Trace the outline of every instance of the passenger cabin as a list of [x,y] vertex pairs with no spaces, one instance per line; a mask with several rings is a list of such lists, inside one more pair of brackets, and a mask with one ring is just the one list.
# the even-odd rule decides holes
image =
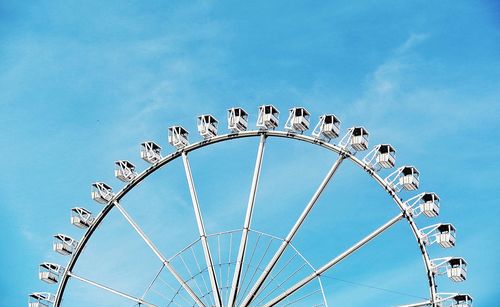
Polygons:
[[239,132],[246,131],[248,126],[248,114],[244,109],[240,108],[232,108],[228,110],[228,128],[231,132],[235,133]]
[[99,203],[103,204],[107,204],[114,196],[112,189],[110,186],[102,182],[97,182],[92,184],[91,196],[93,200]]
[[284,130],[293,131],[302,133],[309,129],[310,123],[310,114],[305,108],[301,107],[295,107],[289,110],[289,116],[285,124]]
[[157,144],[151,141],[149,141],[141,143],[140,155],[143,160],[151,164],[154,164],[161,160],[161,147]]
[[197,117],[197,125],[198,131],[200,134],[204,139],[208,139],[216,136],[217,135],[218,125],[218,121],[211,115],[202,115]]
[[447,224],[442,224],[437,227],[436,240],[437,243],[444,248],[450,248],[455,246],[456,242],[456,230],[454,226],[452,224],[446,223]]
[[70,237],[66,235],[62,234],[56,234],[58,235],[54,235],[53,250],[58,253],[62,255],[69,255],[73,253],[78,244],[78,242]]
[[135,166],[130,162],[126,160],[120,160],[115,162],[115,177],[124,182],[129,182],[133,180],[138,175],[135,171]]
[[180,126],[173,126],[168,129],[168,140],[169,144],[170,144],[178,149],[181,149],[188,145],[189,145],[188,139],[188,135],[189,133],[187,130]]
[[264,105],[259,107],[259,113],[257,123],[257,127],[264,130],[273,129],[274,129],[278,126],[279,122],[279,111],[272,105]]
[[376,163],[381,167],[386,169],[391,168],[395,166],[395,150],[391,145],[387,144],[382,144],[377,146],[378,147],[376,155]]
[[88,210],[84,208],[80,207],[76,207],[71,209],[71,224],[79,228],[84,229],[89,227],[92,223],[94,219],[91,212]]
[[325,141],[330,141],[331,139],[336,138],[340,135],[340,120],[336,116],[332,114],[326,115],[321,115],[318,123],[313,131],[312,135],[317,138],[321,138],[327,140]]
[[28,307],[48,307],[52,305],[55,299],[53,295],[51,293],[41,292],[34,292],[36,293],[31,293],[28,297]]
[[452,299],[452,303],[451,307],[470,307],[474,306],[472,304],[473,300],[471,296],[467,294],[456,294]]
[[453,258],[448,261],[447,274],[447,275],[452,281],[459,282],[465,281],[467,277],[467,265],[466,261],[462,258],[458,257],[460,258]]
[[368,147],[368,138],[369,134],[367,130],[363,127],[353,127],[351,131],[350,141],[350,145],[354,150],[359,151],[363,151],[367,149]]
[[439,205],[440,200],[437,194],[436,194],[432,192],[428,192],[430,193],[425,193],[422,195],[420,208],[422,213],[428,217],[435,217],[439,215],[440,209],[440,203]]
[[52,263],[46,262],[43,263],[39,265],[39,279],[47,283],[52,284],[57,283],[59,279],[60,274],[62,273],[63,269],[60,265]]
[[404,189],[409,191],[418,189],[419,185],[419,173],[417,169],[415,167],[411,166],[406,166],[401,169],[401,175],[399,179],[399,183],[402,187]]

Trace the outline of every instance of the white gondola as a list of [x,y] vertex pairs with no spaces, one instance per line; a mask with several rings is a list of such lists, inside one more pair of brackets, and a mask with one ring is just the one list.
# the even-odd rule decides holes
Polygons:
[[422,213],[428,217],[435,217],[439,215],[440,209],[440,203],[439,205],[440,200],[437,194],[431,192],[429,193],[424,193],[422,196],[422,202],[420,206],[421,207],[420,209]]
[[440,258],[431,260],[431,264],[433,272],[438,275],[447,275],[452,281],[457,282],[461,282],[467,280],[467,263],[463,258],[459,257],[448,257],[444,258]]
[[279,122],[279,111],[272,105],[264,105],[259,107],[259,113],[257,123],[257,127],[264,130],[273,129],[274,129],[278,126]]
[[452,299],[452,303],[451,307],[470,307],[474,306],[472,304],[473,300],[471,296],[467,294],[456,294]]
[[310,114],[305,108],[301,107],[295,107],[289,110],[289,116],[285,124],[284,129],[288,131],[294,131],[302,133],[309,129],[310,123]]
[[240,108],[232,108],[228,110],[228,128],[231,132],[235,133],[243,131],[246,131],[248,126],[248,114],[244,109]]
[[403,189],[411,191],[411,190],[415,190],[418,189],[419,185],[419,173],[417,169],[415,167],[411,166],[406,166],[401,169],[401,175],[399,179],[399,182]]
[[438,243],[441,247],[446,248],[450,248],[455,246],[456,240],[456,232],[455,228],[452,224],[446,223],[437,224],[425,227],[419,230],[420,236],[423,240],[425,244],[431,244]]
[[447,274],[447,275],[452,281],[457,282],[461,282],[466,280],[467,278],[467,265],[466,261],[462,258],[453,258],[448,261]]
[[183,148],[189,144],[188,140],[188,136],[189,132],[187,130],[180,126],[173,126],[168,129],[168,140],[169,144],[170,144],[178,149],[182,149]]
[[[405,201],[406,206],[408,211],[412,216],[417,217],[422,214],[426,215],[428,217],[434,217],[439,215],[440,209],[439,198],[437,194],[433,192],[423,192]],[[394,180],[398,180],[397,188],[403,188],[402,181],[400,180],[404,175],[402,170],[406,167],[399,168],[398,174]]]
[[103,204],[107,204],[114,196],[112,189],[110,186],[102,182],[97,182],[92,184],[91,196],[93,200],[99,203]]
[[69,255],[73,253],[79,242],[66,235],[62,234],[56,234],[58,235],[54,235],[53,250],[58,253],[62,255]]
[[204,139],[208,139],[216,136],[217,134],[218,126],[218,122],[212,115],[206,114],[208,115],[204,115],[198,116],[197,121],[197,125],[198,131],[200,134]]
[[45,262],[39,265],[39,279],[47,283],[52,284],[56,283],[59,281],[59,277],[61,273],[62,273],[64,269],[59,265],[53,263]]
[[442,224],[437,227],[437,232],[435,236],[436,240],[436,242],[442,246],[444,248],[450,248],[455,246],[456,242],[456,230],[454,226],[452,224],[446,223],[447,224]]
[[363,162],[370,166],[373,170],[378,171],[383,168],[387,169],[394,167],[395,163],[395,149],[391,145],[387,144],[379,144],[372,149],[363,159]]
[[140,155],[143,160],[151,164],[154,164],[161,160],[161,147],[157,144],[151,141],[149,141],[141,143]]
[[335,115],[331,114],[321,115],[318,123],[314,129],[312,133],[313,136],[328,141],[339,136],[340,132],[340,121]]
[[88,228],[92,223],[94,219],[91,212],[88,210],[84,208],[80,207],[75,207],[71,209],[71,218],[70,220],[72,225],[82,229]]
[[395,166],[395,150],[391,145],[387,144],[382,144],[378,146],[378,148],[376,158],[376,163],[380,165],[383,168],[387,168],[385,169],[391,168]]
[[369,134],[367,130],[363,127],[353,127],[351,133],[352,133],[350,139],[350,146],[357,151],[363,151],[367,149],[368,147],[368,138]]
[[[390,188],[398,192],[402,189],[409,190],[416,190],[419,186],[419,172],[415,167],[411,166],[402,166],[387,176],[384,180]],[[421,197],[425,194],[422,193],[408,200],[407,202],[414,201],[412,207],[416,204],[420,204],[422,201]],[[411,208],[413,209],[420,208],[420,206],[415,207],[417,208]]]
[[135,171],[135,166],[130,162],[126,160],[120,160],[115,162],[115,177],[120,180],[124,182],[129,182],[133,180],[137,175]]
[[54,303],[55,297],[53,294],[45,292],[34,292],[29,295],[28,302],[28,307],[48,307],[52,305]]

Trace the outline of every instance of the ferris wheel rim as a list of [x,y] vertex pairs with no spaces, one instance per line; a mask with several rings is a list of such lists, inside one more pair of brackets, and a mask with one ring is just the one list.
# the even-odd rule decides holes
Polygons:
[[434,307],[437,293],[437,287],[435,281],[435,277],[432,270],[432,264],[425,243],[419,235],[419,230],[412,216],[406,212],[404,203],[397,194],[372,167],[349,151],[335,144],[310,136],[289,131],[273,130],[250,130],[233,133],[222,134],[190,144],[163,157],[157,162],[145,169],[118,191],[99,213],[85,233],[71,256],[67,266],[62,274],[60,282],[56,292],[53,306],[58,307],[60,306],[68,281],[72,275],[71,273],[79,258],[81,253],[95,231],[108,214],[124,196],[147,177],[184,154],[215,144],[231,140],[260,136],[290,139],[300,141],[318,146],[334,152],[343,157],[350,160],[364,171],[382,187],[393,200],[399,208],[404,219],[406,219],[412,231],[421,252],[429,283],[430,298],[430,302]]

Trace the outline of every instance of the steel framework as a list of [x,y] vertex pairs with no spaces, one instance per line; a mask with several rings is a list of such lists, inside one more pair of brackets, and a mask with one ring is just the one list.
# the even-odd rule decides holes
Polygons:
[[[419,229],[414,219],[422,213],[431,218],[439,213],[439,198],[433,193],[422,193],[406,201],[400,199],[399,190],[415,190],[419,184],[418,177],[420,173],[414,166],[403,166],[384,178],[377,171],[395,166],[395,150],[388,144],[378,145],[363,158],[359,158],[355,155],[368,147],[368,133],[364,127],[351,127],[338,144],[331,144],[330,140],[339,135],[339,120],[333,115],[322,115],[311,137],[302,133],[309,128],[309,112],[303,108],[293,108],[285,126],[286,131],[277,131],[279,113],[275,107],[268,105],[259,108],[258,130],[246,131],[247,112],[239,108],[230,108],[228,117],[230,134],[217,135],[217,120],[208,114],[198,117],[198,129],[204,140],[189,145],[187,130],[179,126],[169,127],[169,142],[177,149],[162,158],[159,146],[151,142],[141,143],[141,157],[152,164],[140,173],[135,172],[135,166],[126,160],[117,161],[116,177],[126,183],[122,189],[114,193],[109,185],[99,182],[93,184],[92,198],[105,206],[95,217],[85,208],[73,208],[72,224],[87,231],[78,242],[63,234],[57,235],[54,250],[71,257],[66,266],[47,263],[41,265],[40,278],[51,283],[60,282],[55,295],[30,294],[30,307],[47,306],[60,306],[69,280],[78,280],[131,300],[140,305],[155,306],[147,301],[75,274],[73,270],[87,243],[111,210],[116,208],[163,264],[152,284],[157,281],[162,270],[166,269],[178,283],[175,297],[182,299],[182,305],[215,306],[275,306],[285,301],[287,305],[301,302],[317,292],[321,294],[321,305],[328,306],[320,278],[325,272],[400,221],[406,220],[419,247],[429,285],[429,297],[428,301],[407,306],[441,306],[444,301],[460,298],[462,306],[472,306],[472,298],[466,294],[447,298],[437,293],[436,276],[447,273],[440,268],[448,269],[448,276],[455,281],[465,280],[465,260],[461,258],[442,258],[431,260],[426,246],[436,242],[443,247],[453,247],[455,243],[455,228],[450,224],[440,224]],[[364,171],[384,189],[399,209],[400,213],[340,254],[318,268],[314,268],[291,244],[295,236],[344,160],[349,160]],[[337,155],[325,176],[285,238],[279,238],[253,230],[251,225],[266,141],[270,138],[283,138],[312,144],[331,151]],[[216,143],[251,137],[260,138],[245,217],[242,229],[216,234],[207,234],[205,228],[188,157],[190,153]],[[178,158],[182,159],[200,238],[171,258],[165,256],[120,203],[121,199],[136,186],[156,171]],[[307,267],[311,272],[305,277],[284,288],[285,282],[278,282],[278,276],[285,270],[277,265],[289,250],[295,251],[290,263],[296,258],[302,260],[297,272]],[[254,265],[255,269],[248,282],[247,273],[261,238],[270,238],[265,255]],[[295,300],[288,300],[294,293],[310,284],[314,280],[318,280],[318,289]],[[196,275],[191,272],[184,259],[187,251],[191,251],[198,268]],[[223,260],[220,239],[231,237],[228,258]],[[235,266],[232,270],[227,269],[227,281],[232,274],[231,282],[225,285],[220,283],[222,265]],[[181,261],[191,276],[188,280],[177,271],[175,261]],[[204,291],[196,281],[197,275],[208,274],[210,287],[206,283]],[[200,265],[194,249],[199,243],[202,253],[204,266]],[[252,233],[259,238],[250,253],[249,237]],[[263,294],[272,282],[277,284],[270,293]],[[240,235],[238,246],[233,246],[233,236]],[[288,283],[295,275],[294,270],[286,279]],[[273,243],[278,244],[274,252],[269,252]],[[244,120],[244,124],[238,125],[233,124]],[[217,253],[210,246],[217,246]]]

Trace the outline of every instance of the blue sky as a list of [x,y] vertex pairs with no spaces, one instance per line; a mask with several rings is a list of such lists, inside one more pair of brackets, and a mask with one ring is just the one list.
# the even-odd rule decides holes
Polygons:
[[[138,144],[148,139],[161,143],[165,153],[173,150],[166,142],[167,126],[178,123],[189,129],[193,141],[201,139],[196,135],[195,116],[208,112],[216,116],[224,127],[227,107],[242,106],[248,111],[253,126],[259,105],[270,102],[279,108],[284,122],[288,108],[299,105],[311,111],[314,122],[322,113],[335,113],[342,121],[342,128],[362,124],[371,132],[371,144],[390,143],[397,149],[398,165],[415,164],[422,173],[422,190],[434,190],[442,197],[442,214],[437,220],[451,222],[458,228],[458,246],[452,250],[429,248],[432,256],[459,255],[469,260],[469,281],[456,285],[438,277],[441,292],[467,291],[473,295],[477,306],[494,306],[498,297],[497,275],[500,250],[494,238],[500,235],[498,197],[500,106],[500,7],[497,1],[442,1],[433,4],[421,1],[327,2],[257,1],[247,4],[225,1],[170,2],[66,1],[36,2],[1,1],[0,8],[0,113],[3,174],[0,178],[2,269],[0,306],[17,306],[25,303],[28,292],[53,289],[37,281],[37,264],[45,260],[63,263],[68,260],[51,252],[52,234],[63,232],[78,238],[83,234],[69,225],[69,209],[79,203],[97,213],[101,208],[89,199],[90,183],[102,179],[117,189],[123,185],[113,178],[113,161],[128,158],[141,170],[148,166],[139,159]],[[353,306],[410,303],[426,295],[424,270],[416,246],[406,224],[400,224],[332,270],[325,286],[332,303]],[[311,262],[318,266],[395,215],[397,209],[377,186],[364,174],[346,162],[325,192],[295,243]],[[336,157],[315,147],[271,139],[267,145],[255,216],[255,228],[282,237],[307,201]],[[191,162],[209,233],[238,228],[243,219],[258,139],[217,145],[192,155]],[[189,195],[179,160],[146,181],[124,201],[124,205],[169,256],[196,238]],[[84,274],[131,291],[141,290],[160,265],[116,211],[97,233],[77,268]],[[114,306],[131,304],[111,298],[74,282],[66,306],[93,305]],[[420,217],[417,224],[425,226],[436,222]],[[406,296],[375,289],[369,286],[404,292]]]

